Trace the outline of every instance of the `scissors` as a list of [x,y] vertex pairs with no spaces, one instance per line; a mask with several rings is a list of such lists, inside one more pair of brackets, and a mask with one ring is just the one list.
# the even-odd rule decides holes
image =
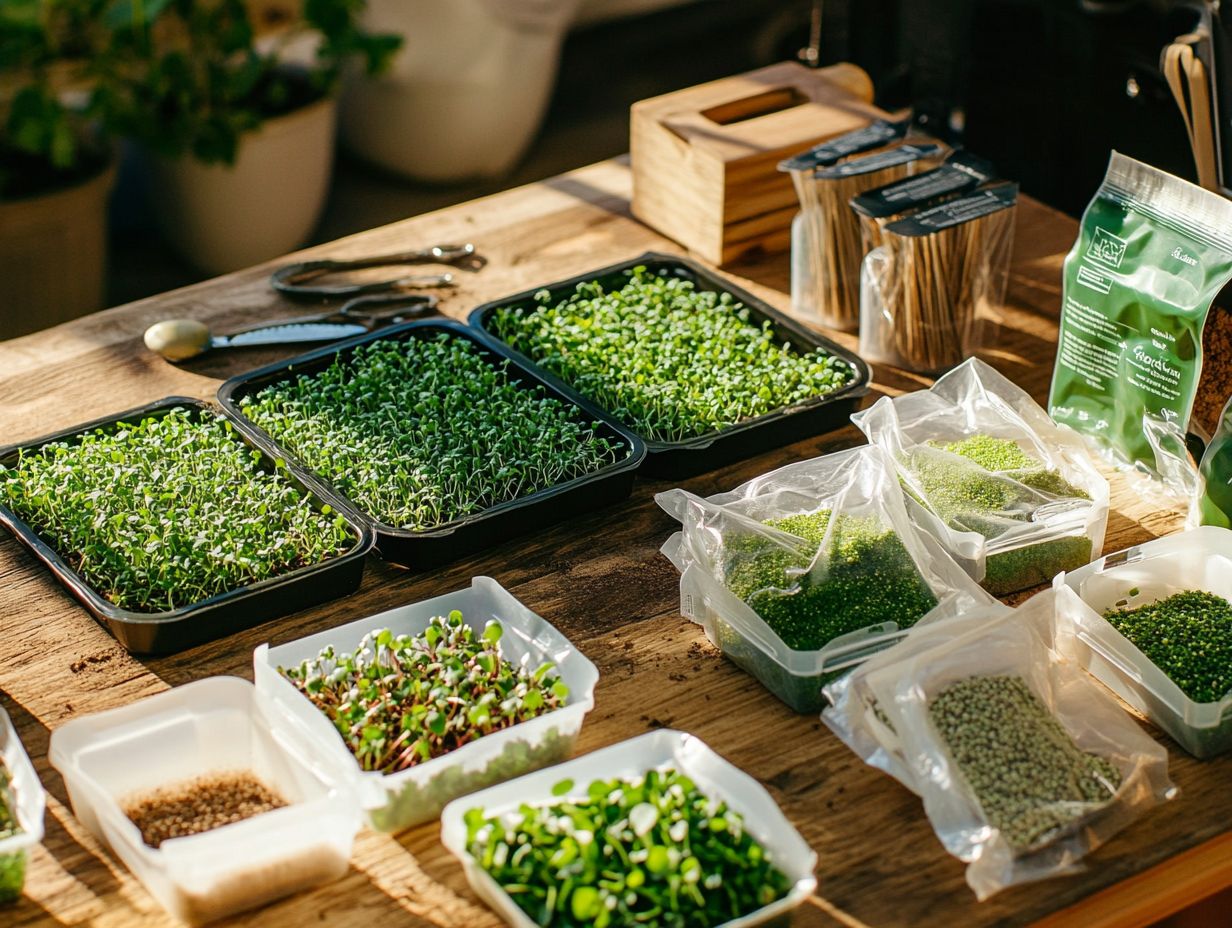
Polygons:
[[187,319],[165,320],[150,327],[144,332],[144,342],[148,348],[170,361],[184,361],[216,348],[238,348],[265,345],[312,342],[330,342],[369,332],[379,327],[435,312],[438,302],[436,296],[425,294],[389,293],[363,295],[350,300],[340,307],[317,314],[267,322],[246,327],[227,334],[214,335],[202,322]]
[[271,276],[271,284],[277,291],[295,299],[324,300],[397,290],[450,286],[455,282],[452,273],[429,275],[407,275],[373,282],[329,285],[317,282],[319,278],[337,273],[374,267],[425,264],[437,264],[475,270],[483,266],[483,259],[476,254],[475,246],[470,242],[463,244],[434,246],[424,249],[349,260],[321,259],[292,263],[276,269]]

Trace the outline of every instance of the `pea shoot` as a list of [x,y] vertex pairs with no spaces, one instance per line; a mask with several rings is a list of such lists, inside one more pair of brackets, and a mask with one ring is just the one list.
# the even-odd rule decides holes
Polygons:
[[114,605],[139,613],[171,610],[333,557],[355,544],[354,534],[340,515],[321,509],[280,470],[265,470],[261,454],[241,441],[225,418],[177,407],[163,415],[97,429],[72,441],[51,442],[34,451],[23,451],[9,467],[0,466],[0,501],[47,540],[71,568]]
[[625,444],[602,437],[599,423],[584,419],[576,408],[547,394],[543,387],[521,385],[510,376],[507,361],[495,366],[469,339],[443,332],[432,336],[376,341],[356,347],[347,358],[338,357],[327,369],[278,382],[240,400],[241,411],[281,445],[377,521],[412,530],[427,530],[600,470],[629,456]]
[[820,349],[805,353],[777,340],[771,322],[753,323],[748,309],[727,294],[698,290],[692,281],[638,267],[628,272],[624,286],[606,292],[598,281],[582,283],[564,301],[554,302],[547,290],[536,295],[536,307],[503,307],[493,312],[489,324],[496,335],[647,438],[668,443],[690,439],[839,389],[855,379],[851,364]]
[[1185,591],[1137,608],[1112,609],[1105,613],[1105,619],[1141,651],[1192,700],[1199,703],[1219,702],[1232,691],[1232,603],[1220,596],[1202,591]]
[[[673,769],[648,771],[644,777],[593,781],[581,799],[568,799],[538,808],[525,805],[509,817],[488,817],[480,807],[466,812],[468,851],[530,918],[545,928],[605,928],[638,924],[658,928],[710,928],[749,914],[786,896],[791,883],[746,829],[741,815],[720,800],[708,797],[688,777]],[[553,792],[560,797],[572,791],[573,782],[563,780]]]
[[420,635],[394,635],[386,628],[367,633],[354,653],[337,654],[331,646],[295,668],[278,670],[333,723],[363,770],[394,773],[444,755],[482,737],[559,708],[567,702],[569,690],[548,661],[533,669],[517,665],[502,657],[498,646],[504,630],[498,621],[491,621],[478,636],[456,609],[444,617],[435,617]]

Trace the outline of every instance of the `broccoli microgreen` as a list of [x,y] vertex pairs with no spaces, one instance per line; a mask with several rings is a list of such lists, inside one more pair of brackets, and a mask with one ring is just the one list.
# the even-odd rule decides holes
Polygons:
[[598,281],[582,282],[568,298],[555,302],[547,290],[536,294],[534,307],[510,306],[497,309],[488,322],[497,336],[650,440],[674,442],[688,439],[837,390],[855,378],[851,364],[820,349],[804,353],[778,339],[771,322],[752,322],[749,310],[728,294],[699,290],[692,281],[638,267],[629,271],[622,287],[606,291]]
[[354,532],[327,506],[314,510],[311,499],[280,469],[265,470],[260,453],[242,442],[222,417],[176,407],[164,415],[98,428],[69,441],[56,441],[19,454],[9,467],[0,466],[0,501],[50,543],[60,556],[105,598],[122,608],[141,613],[171,610],[332,557],[355,543]]
[[442,332],[431,336],[377,341],[356,347],[347,359],[340,356],[324,370],[278,382],[239,400],[244,414],[369,515],[386,524],[413,530],[430,529],[597,471],[628,456],[630,449],[599,434],[600,424],[583,418],[577,409],[546,393],[543,387],[521,385],[510,376],[507,361],[495,366],[469,339]]

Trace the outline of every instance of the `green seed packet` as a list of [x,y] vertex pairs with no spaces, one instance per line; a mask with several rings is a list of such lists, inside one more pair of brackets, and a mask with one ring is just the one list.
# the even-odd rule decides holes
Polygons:
[[1048,408],[1054,420],[1090,437],[1117,461],[1174,484],[1189,469],[1183,443],[1202,366],[1202,333],[1212,300],[1232,276],[1232,201],[1114,151],[1104,181],[1083,216],[1079,236],[1064,265],[1060,336]]

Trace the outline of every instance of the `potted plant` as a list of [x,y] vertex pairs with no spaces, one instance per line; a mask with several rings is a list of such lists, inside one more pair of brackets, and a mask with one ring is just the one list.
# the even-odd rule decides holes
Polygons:
[[298,10],[234,0],[121,0],[111,3],[104,20],[112,36],[99,68],[98,103],[111,130],[136,142],[146,157],[153,207],[168,238],[186,258],[207,272],[222,273],[277,256],[302,244],[316,224],[327,193],[332,170],[336,104],[334,92],[344,63],[359,56],[369,71],[378,71],[401,44],[400,36],[368,34],[358,27],[365,0],[304,0]]
[[398,54],[388,73],[375,80],[357,74],[348,80],[342,115],[343,139],[351,151],[376,166],[414,179],[447,183],[475,177],[499,177],[512,169],[529,148],[546,112],[557,72],[561,45],[576,13],[577,0],[372,0],[363,18],[370,27],[403,31],[413,26],[418,40]]
[[[0,4],[0,278],[5,284],[0,306],[0,339],[17,336],[94,311],[103,305],[106,246],[106,206],[114,175],[112,152],[95,129],[90,92],[82,91],[92,66],[87,44],[93,18],[104,0],[6,0]],[[65,104],[75,95],[83,104],[77,108]]]

